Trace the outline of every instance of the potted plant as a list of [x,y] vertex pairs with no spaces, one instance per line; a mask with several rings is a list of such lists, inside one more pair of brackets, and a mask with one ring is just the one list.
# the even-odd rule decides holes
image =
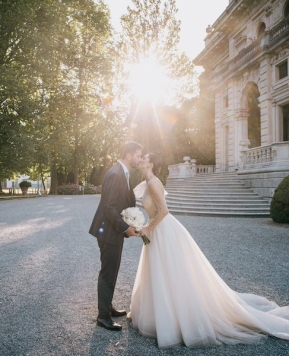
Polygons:
[[19,184],[20,187],[22,191],[22,194],[25,195],[27,194],[28,188],[32,186],[31,183],[31,182],[24,180],[25,181],[21,181]]

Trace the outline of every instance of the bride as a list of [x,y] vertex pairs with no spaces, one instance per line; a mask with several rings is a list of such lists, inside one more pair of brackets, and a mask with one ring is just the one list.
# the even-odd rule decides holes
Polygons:
[[149,216],[149,224],[141,230],[141,234],[148,236],[151,242],[147,245],[143,246],[132,294],[130,311],[127,317],[132,319],[132,324],[143,336],[157,338],[158,346],[162,348],[169,347],[184,343],[188,347],[204,347],[222,344],[253,343],[258,342],[269,335],[289,340],[289,306],[281,307],[263,297],[255,295],[235,292],[224,282],[214,269],[183,225],[169,213],[165,200],[165,192],[162,183],[157,177],[157,173],[161,165],[161,159],[153,153],[146,154],[140,164],[145,180],[134,189],[137,198],[142,198],[142,204]]

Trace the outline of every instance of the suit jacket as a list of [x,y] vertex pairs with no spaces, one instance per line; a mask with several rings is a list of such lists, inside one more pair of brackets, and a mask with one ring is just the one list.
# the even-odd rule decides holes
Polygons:
[[106,242],[114,245],[118,245],[124,241],[122,241],[125,235],[124,231],[128,229],[129,225],[125,223],[120,214],[126,208],[135,206],[135,197],[132,188],[129,189],[123,168],[118,161],[114,166],[109,169],[105,175],[102,186],[101,198],[90,228],[89,233],[94,236],[97,237],[100,242]]

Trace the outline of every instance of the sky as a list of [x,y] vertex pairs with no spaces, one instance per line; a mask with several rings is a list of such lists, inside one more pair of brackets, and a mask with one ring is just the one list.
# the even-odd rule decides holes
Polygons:
[[[176,5],[179,11],[178,12],[177,17],[181,22],[181,29],[180,50],[185,52],[193,60],[205,47],[204,39],[206,36],[206,29],[208,25],[212,25],[225,10],[229,3],[229,0],[176,0]],[[120,28],[120,17],[126,13],[127,6],[131,6],[132,4],[131,0],[103,0],[110,8],[113,27],[118,31]]]

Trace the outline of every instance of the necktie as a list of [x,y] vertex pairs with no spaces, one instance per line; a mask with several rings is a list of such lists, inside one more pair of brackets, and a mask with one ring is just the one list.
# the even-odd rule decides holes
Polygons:
[[128,189],[130,189],[129,178],[129,172],[128,171],[125,173],[128,186]]

